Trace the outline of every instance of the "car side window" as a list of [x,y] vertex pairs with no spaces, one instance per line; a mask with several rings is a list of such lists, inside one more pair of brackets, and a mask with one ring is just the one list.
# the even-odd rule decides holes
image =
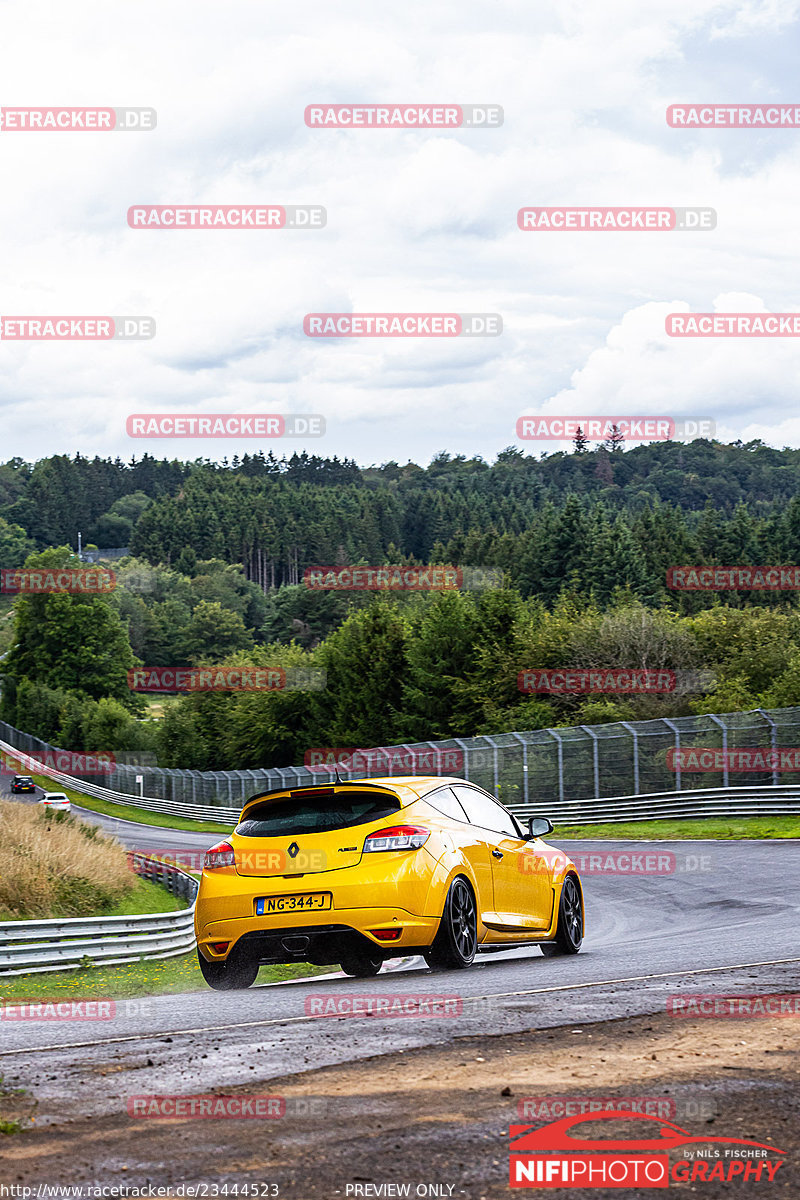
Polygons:
[[469,823],[469,818],[467,814],[450,787],[444,787],[424,797],[425,802],[448,817],[464,823]]
[[511,814],[488,796],[471,787],[464,785],[453,785],[452,790],[465,809],[471,823],[496,832],[503,833],[515,838],[520,838],[520,832]]

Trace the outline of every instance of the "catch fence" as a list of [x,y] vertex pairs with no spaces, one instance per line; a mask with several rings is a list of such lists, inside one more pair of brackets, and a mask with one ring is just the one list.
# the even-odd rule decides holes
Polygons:
[[[606,820],[606,812],[641,809],[633,801],[646,801],[647,811],[660,805],[677,815],[674,801],[686,796],[695,809],[712,807],[711,792],[732,789],[744,806],[750,793],[782,813],[800,791],[800,748],[800,707],[556,728],[399,745],[361,752],[336,767],[341,780],[409,774],[458,776],[479,784],[520,815],[540,811],[571,822]],[[149,810],[204,819],[234,820],[246,798],[266,791],[334,781],[334,764],[210,772],[160,768],[143,755],[141,762],[118,762],[108,775],[44,772],[65,784],[73,777],[87,794]],[[61,753],[46,743],[0,721],[0,749],[44,759]]]

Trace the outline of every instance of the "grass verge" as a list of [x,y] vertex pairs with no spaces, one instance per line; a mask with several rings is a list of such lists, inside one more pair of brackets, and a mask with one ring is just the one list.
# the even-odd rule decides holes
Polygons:
[[0,824],[4,832],[0,846],[0,911],[12,918],[80,917],[87,914],[100,915],[111,911],[137,891],[138,880],[131,872],[124,847],[98,827],[63,812],[49,812],[40,805],[26,805],[3,799],[0,803]]
[[124,898],[106,915],[115,916],[127,916],[178,911],[186,908],[188,903],[184,898],[175,896],[163,887],[147,880],[139,879],[134,890]]
[[[0,977],[0,995],[2,1002],[53,999],[122,998],[209,990],[202,976],[197,962],[196,953],[192,951],[186,955],[158,961],[144,961],[125,965],[89,967],[70,972],[51,972],[18,976]],[[262,966],[257,983],[279,981],[332,972],[336,967],[315,967],[308,964],[288,964],[282,965]]]
[[548,837],[555,839],[610,839],[643,840],[647,839],[682,840],[715,839],[719,840],[800,838],[800,816],[760,816],[751,818],[729,818],[715,817],[692,819],[670,819],[586,825],[556,825],[555,833]]
[[[82,916],[127,916],[151,914],[178,911],[188,907],[185,899],[174,896],[163,887],[143,879],[138,879],[131,891],[101,913],[86,913]],[[0,922],[31,919],[30,917],[0,910]],[[59,913],[46,913],[38,915],[36,919],[57,918],[64,915]]]

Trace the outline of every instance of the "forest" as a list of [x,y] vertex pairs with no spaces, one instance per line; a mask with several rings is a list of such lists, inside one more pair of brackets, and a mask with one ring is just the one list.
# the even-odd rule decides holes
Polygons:
[[[318,746],[373,746],[444,737],[800,704],[800,613],[794,591],[678,591],[668,585],[668,570],[680,565],[783,565],[800,562],[800,453],[700,441],[527,456],[510,447],[492,464],[440,454],[425,469],[414,464],[361,467],[347,460],[257,454],[227,463],[53,458],[30,465],[14,459],[0,467],[0,566],[74,566],[78,531],[86,543],[128,551],[112,563],[117,585],[108,595],[0,596],[1,718],[66,749],[94,752],[148,750],[164,766],[209,769],[292,764]],[[276,667],[296,677],[302,667],[324,673],[326,687],[270,692],[141,696],[128,686],[128,671],[140,666]],[[486,569],[486,585],[459,590],[382,594],[309,589],[302,581],[306,568],[326,564],[434,564]],[[532,694],[519,690],[520,671],[612,667],[701,672],[702,690],[665,694]]]

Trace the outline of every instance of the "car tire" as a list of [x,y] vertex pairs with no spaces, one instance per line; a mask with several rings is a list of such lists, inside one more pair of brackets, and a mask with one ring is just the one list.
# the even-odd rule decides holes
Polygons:
[[477,947],[477,906],[472,888],[464,877],[459,876],[452,883],[448,893],[438,931],[434,940],[423,956],[429,967],[444,969],[465,969],[473,964]]
[[247,989],[254,983],[258,973],[260,964],[256,961],[241,958],[229,959],[224,962],[210,962],[205,959],[198,949],[197,954],[201,972],[205,981],[212,989],[222,991]]
[[568,875],[562,886],[555,942],[541,944],[540,949],[545,958],[579,953],[583,938],[583,906],[580,888],[574,875]]
[[364,978],[377,975],[383,965],[383,958],[364,955],[351,955],[342,959],[340,963],[341,971],[350,976]]

